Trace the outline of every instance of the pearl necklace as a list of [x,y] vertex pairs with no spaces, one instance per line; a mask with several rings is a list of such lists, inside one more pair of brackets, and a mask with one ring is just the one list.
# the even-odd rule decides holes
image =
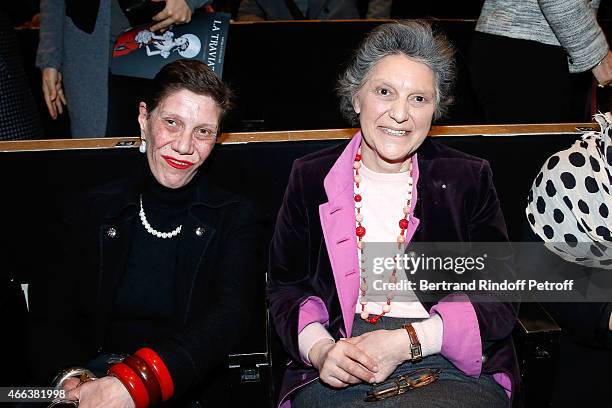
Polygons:
[[[381,317],[390,312],[393,295],[391,292],[387,294],[387,299],[386,303],[382,308],[382,313],[371,318],[365,309],[368,302],[366,297],[367,293],[367,284],[365,248],[365,242],[362,240],[366,233],[366,229],[362,226],[363,220],[363,215],[361,214],[362,198],[360,185],[362,178],[359,172],[362,157],[360,146],[353,162],[354,174],[354,194],[357,244],[358,256],[360,260],[361,281],[360,290],[361,318],[366,321],[372,324],[376,324]],[[399,251],[403,246],[406,240],[405,234],[409,224],[413,188],[412,167],[410,161],[408,185],[408,190],[406,194],[406,204],[403,208],[403,216],[399,221],[400,233],[396,239]],[[389,283],[393,284],[397,283],[396,269],[395,266],[389,278]]]
[[146,217],[143,205],[142,199],[142,195],[140,195],[140,210],[139,214],[142,224],[146,230],[146,231],[155,236],[163,239],[172,238],[176,236],[180,233],[182,229],[182,225],[180,225],[172,231],[168,232],[162,232],[158,231],[151,226]]

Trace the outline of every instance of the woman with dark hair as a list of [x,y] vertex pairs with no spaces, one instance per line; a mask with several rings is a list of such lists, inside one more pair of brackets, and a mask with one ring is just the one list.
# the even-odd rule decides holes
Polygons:
[[192,60],[180,60],[165,66],[156,76],[149,97],[140,103],[141,151],[147,155],[141,173],[96,189],[73,203],[62,219],[63,251],[49,269],[48,286],[32,284],[30,290],[30,310],[33,324],[30,360],[40,384],[63,367],[81,366],[99,379],[84,382],[83,368],[61,374],[61,387],[68,392],[68,398],[78,400],[81,407],[145,407],[167,402],[173,406],[189,406],[202,398],[204,380],[225,364],[229,351],[238,341],[250,307],[249,300],[254,290],[253,265],[258,227],[252,206],[234,194],[215,188],[211,180],[199,170],[215,146],[221,118],[230,106],[230,91],[203,62]]
[[[390,248],[392,257],[404,255],[416,242],[507,242],[506,228],[487,162],[427,139],[432,120],[443,114],[449,103],[454,74],[453,50],[448,41],[424,22],[405,21],[386,24],[375,29],[359,47],[339,82],[340,106],[346,117],[361,128],[348,144],[305,156],[294,163],[271,245],[269,290],[270,308],[276,329],[291,359],[286,371],[279,405],[294,404],[299,407],[391,406],[396,407],[507,407],[515,397],[519,380],[511,336],[516,319],[516,305],[492,300],[480,302],[463,292],[454,292],[431,303],[417,290],[406,290],[401,301],[392,288],[376,301],[376,280],[396,285],[405,271],[396,266],[377,277],[369,266],[376,253]],[[363,402],[371,384],[406,375],[423,387],[377,403]],[[503,267],[506,261],[501,257],[494,261]]]

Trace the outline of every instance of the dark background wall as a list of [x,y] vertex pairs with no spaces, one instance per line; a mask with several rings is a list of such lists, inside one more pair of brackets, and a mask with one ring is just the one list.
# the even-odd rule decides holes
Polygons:
[[[352,51],[370,30],[380,23],[379,21],[355,21],[351,22],[232,24],[229,33],[223,77],[237,93],[236,109],[229,115],[224,131],[284,130],[342,128],[348,126],[338,112],[338,102],[334,91],[336,80]],[[430,18],[436,27],[447,35],[457,49],[458,77],[455,93],[456,102],[445,119],[437,124],[482,124],[482,113],[476,102],[466,67],[469,46],[482,1],[466,2],[455,2],[448,0],[435,0],[426,2],[394,1],[393,15],[397,17]],[[138,130],[136,115],[139,98],[147,88],[147,82],[126,77],[113,77],[110,84],[111,102],[111,118],[115,124],[113,136],[137,135]],[[52,121],[47,113],[42,99],[39,71],[34,67],[35,53],[38,41],[38,30],[21,28],[18,32],[24,65],[41,112],[47,138],[70,138],[68,118],[65,114],[57,121]],[[36,10],[36,0],[30,0],[17,7],[22,2],[8,2],[16,22],[22,22]],[[577,100],[575,109],[567,121],[586,121],[590,119],[584,108],[589,102]],[[610,9],[605,1],[599,14],[604,30],[608,32]],[[597,90],[601,110],[607,110],[610,91]]]

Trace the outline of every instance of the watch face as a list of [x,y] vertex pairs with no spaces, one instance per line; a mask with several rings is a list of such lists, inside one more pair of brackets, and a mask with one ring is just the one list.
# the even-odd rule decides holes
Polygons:
[[412,360],[416,362],[416,361],[421,359],[422,357],[422,351],[420,345],[416,346],[411,346],[411,348]]

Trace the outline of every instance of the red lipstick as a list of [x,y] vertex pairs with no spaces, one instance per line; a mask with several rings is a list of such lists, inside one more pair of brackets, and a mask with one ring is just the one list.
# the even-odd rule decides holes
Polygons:
[[180,170],[184,170],[194,165],[194,163],[192,162],[177,159],[170,156],[162,156],[167,163],[172,167]]

